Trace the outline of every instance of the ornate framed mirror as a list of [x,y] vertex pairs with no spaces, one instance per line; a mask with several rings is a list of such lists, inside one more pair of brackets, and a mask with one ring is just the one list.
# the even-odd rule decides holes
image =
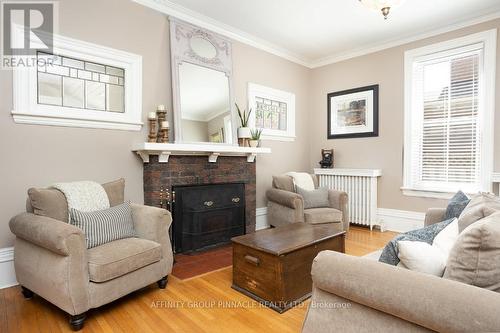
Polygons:
[[175,143],[210,143],[236,145],[237,141],[236,133],[237,125],[237,120],[233,107],[234,103],[232,81],[232,58],[231,41],[219,35],[174,18],[170,18],[170,33],[174,119]]

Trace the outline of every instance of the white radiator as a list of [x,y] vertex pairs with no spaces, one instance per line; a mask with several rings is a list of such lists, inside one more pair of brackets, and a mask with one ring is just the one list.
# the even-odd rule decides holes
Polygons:
[[340,169],[336,168],[330,169],[318,169],[313,170],[319,179],[319,183],[320,187],[325,187],[346,192],[348,195],[348,204],[350,223],[359,224],[369,226],[371,230],[374,225],[378,225],[377,212],[377,179],[382,175],[381,170],[375,169]]

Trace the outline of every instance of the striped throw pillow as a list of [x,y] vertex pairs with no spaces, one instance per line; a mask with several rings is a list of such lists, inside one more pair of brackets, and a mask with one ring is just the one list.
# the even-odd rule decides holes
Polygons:
[[108,209],[91,212],[84,212],[74,209],[70,209],[70,223],[78,227],[83,230],[86,236],[86,242],[87,248],[92,248],[115,240],[132,237],[136,237],[136,235],[133,224],[130,202],[124,202],[123,204],[112,207]]

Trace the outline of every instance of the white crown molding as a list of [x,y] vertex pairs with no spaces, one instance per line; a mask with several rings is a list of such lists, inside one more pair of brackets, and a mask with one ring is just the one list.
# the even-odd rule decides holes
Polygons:
[[364,45],[352,51],[339,53],[317,59],[310,59],[285,49],[272,43],[209,17],[176,4],[168,0],[132,0],[132,1],[163,13],[213,31],[222,35],[243,43],[265,51],[311,69],[320,67],[376,52],[434,36],[500,18],[500,11],[495,12],[464,21],[449,25],[445,27],[431,30],[424,33],[397,39],[383,43]]
[[311,60],[303,57],[292,52],[267,41],[204,15],[186,8],[167,0],[131,0],[134,2],[153,9],[168,15],[209,30],[243,43],[265,51],[275,55],[306,67],[310,67]]

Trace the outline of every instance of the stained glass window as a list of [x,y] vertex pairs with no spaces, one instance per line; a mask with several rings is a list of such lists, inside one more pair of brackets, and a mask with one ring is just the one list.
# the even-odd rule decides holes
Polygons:
[[260,97],[256,97],[256,127],[259,128],[287,131],[287,105],[286,103],[270,99]]

